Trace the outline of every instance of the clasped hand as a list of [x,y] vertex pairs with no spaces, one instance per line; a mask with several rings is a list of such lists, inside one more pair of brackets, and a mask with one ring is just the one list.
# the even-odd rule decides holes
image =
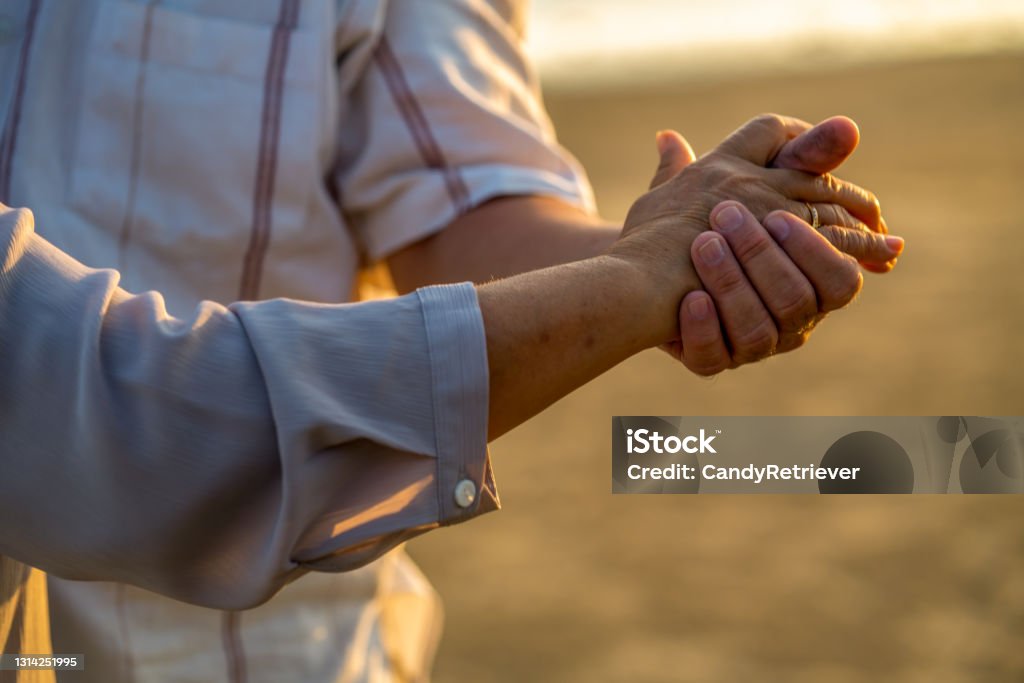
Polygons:
[[[664,308],[664,348],[698,375],[709,375],[801,347],[826,314],[849,304],[862,288],[859,264],[872,272],[889,272],[903,248],[903,239],[889,235],[877,200],[872,193],[829,174],[851,155],[860,138],[854,122],[838,116],[815,126],[787,117],[765,115],[749,121],[699,161],[680,134],[665,130],[657,136],[661,162],[648,191],[633,204],[620,237],[608,252],[644,271],[652,279],[653,305]],[[816,212],[821,225],[816,230],[808,222]]]

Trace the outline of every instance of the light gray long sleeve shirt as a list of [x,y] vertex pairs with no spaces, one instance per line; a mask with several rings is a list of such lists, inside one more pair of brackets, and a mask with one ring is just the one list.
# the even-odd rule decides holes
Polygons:
[[308,569],[336,571],[360,566],[413,535],[497,508],[497,500],[486,455],[487,365],[482,323],[472,285],[430,287],[400,298],[352,305],[313,304],[281,299],[225,306],[202,302],[187,320],[171,317],[158,293],[132,294],[119,288],[116,271],[88,269],[35,235],[31,211],[3,209],[0,218],[0,463],[0,553],[67,578],[119,580],[185,601],[224,608],[255,606]]

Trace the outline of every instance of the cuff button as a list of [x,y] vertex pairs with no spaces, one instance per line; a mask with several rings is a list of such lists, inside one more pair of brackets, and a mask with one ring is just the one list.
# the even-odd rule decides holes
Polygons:
[[454,490],[454,499],[457,505],[462,508],[466,508],[473,504],[476,498],[476,487],[473,481],[465,479],[458,482]]

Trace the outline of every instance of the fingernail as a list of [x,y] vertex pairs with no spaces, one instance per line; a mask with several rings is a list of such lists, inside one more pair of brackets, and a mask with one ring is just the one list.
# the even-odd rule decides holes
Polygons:
[[783,217],[779,215],[771,215],[765,219],[764,224],[766,228],[776,241],[782,242],[789,236],[790,230],[789,222]]
[[723,232],[731,232],[740,227],[743,221],[743,217],[739,209],[733,205],[729,205],[724,208],[716,212],[713,218],[715,225]]
[[702,259],[706,264],[711,266],[716,265],[721,262],[725,255],[724,250],[719,238],[713,238],[705,241],[705,243],[699,247],[698,251]]
[[697,320],[704,320],[708,318],[711,312],[710,306],[706,297],[702,296],[696,296],[687,305],[691,317]]
[[894,254],[898,256],[903,250],[905,243],[903,238],[895,236],[885,236],[885,242],[890,251]]

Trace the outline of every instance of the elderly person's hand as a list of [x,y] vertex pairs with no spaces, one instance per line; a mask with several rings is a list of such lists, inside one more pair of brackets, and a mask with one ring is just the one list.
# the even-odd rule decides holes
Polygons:
[[[679,308],[681,339],[669,343],[666,349],[695,373],[707,376],[803,346],[813,328],[829,312],[844,307],[861,289],[862,277],[854,258],[836,249],[824,236],[795,215],[782,211],[772,212],[761,222],[739,202],[727,201],[716,206],[711,215],[712,232],[701,233],[690,247],[694,263],[705,289],[687,294]],[[715,316],[721,311],[721,321]]]
[[[752,120],[739,129],[697,163],[715,163],[731,177],[723,184],[723,190],[734,184],[770,184],[775,192],[759,193],[756,206],[751,200],[745,201],[759,220],[771,210],[787,210],[811,223],[813,218],[812,210],[818,214],[820,227],[836,246],[868,264],[880,265],[892,260],[891,251],[886,250],[884,241],[870,236],[856,237],[858,233],[871,232],[884,234],[888,232],[877,200],[872,193],[856,185],[828,175],[850,157],[859,143],[859,132],[855,123],[847,117],[835,116],[813,127],[808,122],[767,113]],[[660,163],[651,188],[671,180],[684,168],[697,160],[686,140],[674,130],[664,130],[657,135]],[[759,129],[767,135],[752,144],[748,133],[752,129]],[[787,201],[783,206],[775,205],[780,195]],[[785,182],[787,173],[795,182]],[[768,174],[759,176],[757,172],[768,170]]]
[[[864,203],[860,201],[849,202],[849,208],[844,204],[814,204],[814,211],[819,217],[818,229],[838,250],[860,258],[861,265],[870,272],[887,273],[895,266],[896,257],[889,258],[888,254],[902,247],[902,239],[883,240],[891,250],[884,249],[876,237],[865,234],[865,227],[874,232],[887,234],[888,230],[875,195],[856,186],[849,186],[856,192],[863,193],[874,207],[863,212]],[[825,120],[812,128],[808,123],[798,121],[798,125],[805,125],[808,129],[787,143],[769,165],[774,168],[790,169],[823,176],[823,182],[834,181],[826,175],[839,167],[857,148],[860,138],[859,130],[855,122],[845,116],[836,116]],[[806,204],[807,214],[799,210],[796,214],[808,222],[813,222],[812,205]]]
[[[805,202],[813,202],[818,212],[850,226],[851,230],[835,229],[833,234],[847,240],[843,245],[864,261],[885,265],[899,254],[903,241],[885,236],[877,201],[869,193],[849,183],[813,173],[845,159],[856,144],[856,136],[848,147],[824,144],[837,126],[834,119],[809,133],[810,125],[784,117],[764,116],[749,122],[701,160],[695,161],[686,143],[674,133],[682,153],[674,155],[661,137],[662,162],[650,191],[632,206],[620,239],[609,252],[644,265],[652,274],[676,272],[675,283],[686,278],[689,264],[680,263],[677,249],[685,247],[710,293],[691,292],[678,312],[683,335],[666,340],[667,347],[693,371],[704,375],[800,346],[823,313],[849,303],[863,282],[854,260],[835,249],[822,237],[791,226],[778,215],[770,221],[786,248],[779,247],[757,221],[778,208],[808,211]],[[777,160],[814,170],[764,168]],[[716,232],[699,237],[709,219]],[[725,199],[739,200],[746,208],[734,203],[717,206]],[[672,291],[672,277],[662,285]]]
[[[855,255],[866,269],[883,273],[891,270],[903,246],[902,238],[886,236],[887,229],[873,194],[827,175],[848,158],[856,148],[860,137],[855,123],[846,117],[833,117],[813,127],[804,122],[769,115],[754,120],[731,138],[741,148],[749,143],[739,134],[752,125],[772,129],[777,122],[788,136],[795,129],[803,132],[789,140],[768,161],[770,166],[814,175],[837,191],[837,201],[812,204],[822,224],[808,236],[809,225],[792,214],[811,217],[811,206],[791,197],[789,219],[800,223],[795,237],[784,244],[779,235],[790,233],[783,227],[773,232],[779,245],[773,249],[764,227],[745,210],[738,227],[730,231],[731,222],[740,221],[737,213],[713,214],[712,227],[722,235],[729,247],[714,264],[708,259],[719,252],[712,244],[703,255],[700,250],[709,244],[703,239],[694,244],[692,257],[707,291],[690,293],[679,310],[681,337],[662,347],[697,374],[708,375],[803,346],[814,326],[829,312],[848,303],[860,288],[861,278],[847,254]],[[662,161],[652,186],[666,182],[695,160],[688,143],[675,131],[662,131],[657,138]],[[776,217],[768,223],[784,227],[786,219]]]

